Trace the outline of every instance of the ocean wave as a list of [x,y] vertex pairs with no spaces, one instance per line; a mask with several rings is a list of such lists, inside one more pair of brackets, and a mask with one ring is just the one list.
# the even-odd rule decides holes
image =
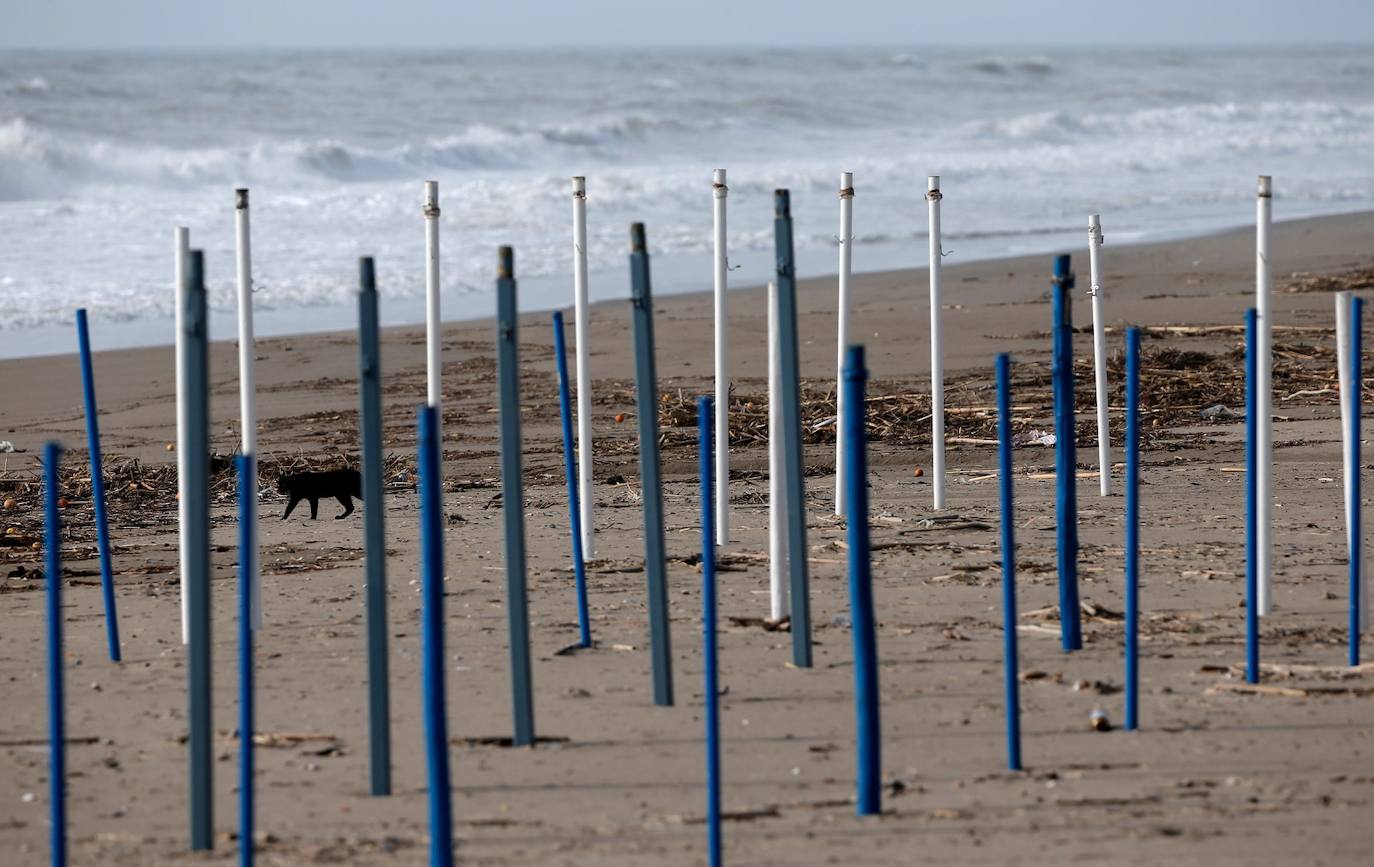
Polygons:
[[646,114],[631,114],[571,123],[549,123],[534,125],[471,125],[454,135],[384,148],[369,148],[334,139],[261,141],[239,146],[188,148],[155,147],[57,133],[21,116],[0,121],[0,201],[50,196],[56,187],[84,184],[157,186],[268,180],[286,185],[323,179],[338,181],[374,181],[410,178],[427,172],[551,167],[614,160],[628,147],[657,135],[681,131],[683,123]]
[[989,75],[1004,76],[1017,73],[1038,76],[1048,75],[1056,70],[1055,64],[1048,58],[1036,57],[1017,59],[1010,59],[999,57],[989,57],[971,61],[966,64],[966,69]]
[[37,95],[49,93],[52,89],[49,82],[41,76],[34,76],[14,81],[0,82],[0,94],[13,95]]
[[1374,134],[1374,104],[1346,105],[1317,101],[1270,101],[1255,103],[1198,103],[1150,108],[1118,113],[1073,113],[1062,111],[1033,112],[1002,119],[972,123],[966,128],[970,133],[1057,144],[1087,136],[1125,138],[1135,141],[1195,140],[1233,133],[1249,137],[1328,136],[1332,135],[1369,137]]

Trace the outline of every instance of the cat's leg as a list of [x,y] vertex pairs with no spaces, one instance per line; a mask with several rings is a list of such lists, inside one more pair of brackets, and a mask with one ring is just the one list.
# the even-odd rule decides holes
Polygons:
[[350,515],[354,510],[352,501],[348,494],[340,494],[335,497],[345,509],[343,513],[337,516],[336,519],[343,519]]
[[319,498],[315,496],[310,496],[308,498],[311,509],[311,519],[316,521],[318,514],[318,506]]
[[300,495],[292,494],[285,512],[282,517],[282,520],[286,520],[290,515],[302,498]]

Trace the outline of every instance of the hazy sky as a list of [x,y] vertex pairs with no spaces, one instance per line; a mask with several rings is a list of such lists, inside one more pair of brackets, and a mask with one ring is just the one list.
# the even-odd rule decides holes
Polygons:
[[397,47],[673,45],[1017,44],[1051,55],[1056,45],[1105,43],[1224,44],[1247,43],[1366,43],[1374,41],[1374,2],[1362,0],[941,0],[507,0],[0,0],[0,48]]

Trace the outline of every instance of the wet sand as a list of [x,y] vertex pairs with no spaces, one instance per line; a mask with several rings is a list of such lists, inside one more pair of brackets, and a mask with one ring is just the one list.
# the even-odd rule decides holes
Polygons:
[[[719,578],[726,860],[735,864],[1013,863],[1365,864],[1374,809],[1374,666],[1345,669],[1347,585],[1331,285],[1369,285],[1374,213],[1277,224],[1275,234],[1274,614],[1264,620],[1265,694],[1239,693],[1244,636],[1243,423],[1198,417],[1216,396],[1241,409],[1236,329],[1152,330],[1146,338],[1142,520],[1141,731],[1091,732],[1091,710],[1122,719],[1122,496],[1098,497],[1096,478],[1079,480],[1084,651],[1065,655],[1058,641],[1052,448],[1018,447],[1016,487],[1025,773],[1005,771],[996,456],[989,437],[993,356],[1007,350],[1015,361],[1017,429],[1048,428],[1049,256],[947,267],[945,285],[950,480],[947,512],[931,511],[926,273],[921,269],[855,277],[853,339],[866,344],[882,438],[870,443],[873,562],[881,671],[885,815],[861,820],[853,815],[854,717],[843,523],[833,517],[833,434],[817,430],[805,447],[815,668],[791,668],[790,636],[751,624],[768,613],[766,452],[753,422],[766,390],[766,305],[761,288],[730,293],[732,362],[739,418],[732,461],[735,535]],[[676,707],[651,705],[628,301],[593,308],[597,558],[589,573],[595,649],[558,654],[577,639],[549,316],[527,316],[519,333],[537,731],[551,741],[529,750],[481,744],[510,731],[492,322],[458,323],[445,329],[448,696],[459,860],[491,865],[705,864],[699,578],[695,431],[683,406],[711,387],[711,298],[703,293],[656,302],[660,390],[665,393],[664,454]],[[107,461],[130,457],[154,465],[146,487],[110,491],[124,663],[107,661],[89,500],[75,495],[64,516],[71,864],[229,863],[235,847],[235,510],[223,484],[213,504],[217,847],[210,857],[186,855],[185,654],[179,640],[174,482],[167,484],[175,422],[171,349],[104,352],[95,358]],[[395,772],[393,797],[368,797],[361,516],[278,519],[285,499],[265,492],[261,533],[265,626],[258,638],[258,730],[286,736],[258,749],[259,864],[415,864],[428,856],[419,666],[417,496],[399,477],[386,501]],[[6,864],[46,864],[48,768],[40,553],[5,546],[0,598],[0,847]],[[1149,246],[1114,246],[1108,230],[1104,274],[1112,354],[1120,356],[1123,325],[1238,326],[1254,295],[1252,231]],[[357,343],[351,333],[264,340],[257,347],[263,461],[330,460],[357,452]],[[5,433],[19,450],[0,461],[16,504],[4,517],[26,539],[41,525],[38,489],[12,481],[35,473],[41,442],[56,436],[85,462],[79,367],[70,356],[0,362]],[[401,463],[414,461],[414,408],[424,395],[424,330],[404,327],[384,333],[385,442]],[[802,372],[819,418],[835,376],[834,277],[801,281]],[[213,447],[227,454],[239,441],[235,347],[223,342],[212,348]],[[1080,468],[1096,469],[1089,333],[1077,334]],[[1088,325],[1086,250],[1077,250],[1076,323]],[[1122,424],[1119,358],[1112,379],[1113,430]]]

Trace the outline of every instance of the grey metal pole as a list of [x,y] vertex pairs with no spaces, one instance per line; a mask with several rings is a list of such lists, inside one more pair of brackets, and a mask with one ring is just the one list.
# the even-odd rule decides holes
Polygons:
[[654,700],[657,705],[670,706],[674,703],[672,679],[664,525],[657,409],[658,404],[649,259],[644,224],[636,223],[631,226],[631,250],[630,261],[633,316],[641,488],[645,525],[645,571],[647,576]]
[[812,649],[810,620],[803,457],[796,291],[792,225],[789,191],[780,189],[775,191],[775,244],[777,267],[778,318],[780,337],[784,467],[788,505],[788,525],[787,532],[789,557],[793,664],[800,668],[812,667]]
[[504,245],[500,248],[497,284],[498,308],[497,337],[500,410],[499,421],[501,444],[502,507],[505,536],[508,628],[514,731],[513,742],[517,747],[535,743],[529,636],[521,446],[516,286],[512,248]]
[[370,791],[375,797],[391,794],[390,724],[389,715],[389,669],[387,623],[385,516],[385,499],[382,469],[381,373],[378,308],[374,263],[370,256],[360,259],[359,323],[362,472],[366,561],[366,593],[370,764]]
[[188,738],[190,849],[207,851],[213,847],[213,771],[212,654],[209,545],[209,507],[208,326],[202,250],[190,251],[186,283],[181,294],[183,338],[179,363],[182,368],[188,419],[186,469],[188,574],[186,580],[189,631],[188,650]]

